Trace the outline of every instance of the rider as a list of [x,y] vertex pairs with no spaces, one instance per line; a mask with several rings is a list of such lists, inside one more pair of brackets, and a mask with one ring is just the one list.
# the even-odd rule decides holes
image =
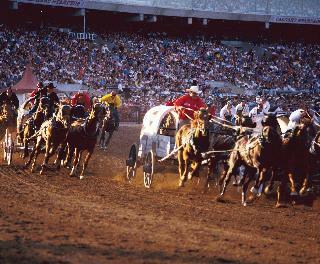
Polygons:
[[100,102],[104,102],[107,106],[113,106],[114,108],[112,112],[115,122],[115,130],[118,130],[119,124],[119,116],[118,109],[121,105],[121,100],[119,94],[118,96],[116,91],[112,91],[112,92],[103,96],[100,100]]
[[198,86],[194,85],[185,91],[189,92],[188,93],[188,94],[182,96],[174,101],[174,104],[175,108],[179,115],[179,119],[178,128],[179,129],[184,125],[189,123],[190,121],[190,117],[192,120],[194,116],[194,112],[198,111],[202,108],[206,108],[206,106],[202,99],[201,99],[198,94],[202,91],[200,91]]
[[51,113],[55,113],[57,108],[60,103],[60,100],[58,96],[54,90],[55,87],[54,87],[53,83],[49,83],[47,87],[48,95],[50,102],[50,111]]
[[249,117],[251,117],[252,121],[252,122],[257,124],[257,127],[261,127],[262,125],[262,121],[264,117],[265,114],[263,108],[263,102],[260,98],[258,101],[258,105],[253,108],[249,113]]
[[47,92],[47,87],[44,87],[43,83],[41,82],[40,81],[37,85],[37,89],[32,92],[30,98],[26,101],[25,105],[26,105],[30,102],[34,101],[34,102],[33,106],[29,112],[29,115],[31,115],[35,113],[38,108],[38,107],[40,103],[40,99],[43,97],[47,97],[48,93]]
[[311,117],[309,113],[308,114],[308,109],[306,105],[301,105],[301,108],[298,109],[291,113],[289,117],[289,122],[287,127],[287,131],[292,130],[297,126],[299,125],[302,119],[309,116],[310,117]]
[[220,110],[220,118],[227,121],[231,122],[231,121],[235,114],[235,110],[233,106],[231,101],[227,101],[226,105]]
[[235,114],[236,124],[239,125],[240,123],[241,118],[244,116],[249,116],[249,108],[247,104],[244,99],[241,99],[240,103],[235,107]]
[[89,111],[91,107],[91,103],[90,99],[89,94],[83,91],[78,91],[76,94],[75,93],[71,99],[71,105],[73,106],[80,105],[84,106],[86,112],[90,112]]
[[19,100],[15,93],[13,92],[11,88],[7,88],[6,91],[1,93],[0,96],[0,108],[4,103],[8,103],[14,107],[16,109],[20,108],[19,107]]

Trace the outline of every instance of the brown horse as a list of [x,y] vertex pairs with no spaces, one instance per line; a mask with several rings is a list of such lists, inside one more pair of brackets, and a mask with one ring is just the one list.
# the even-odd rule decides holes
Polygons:
[[5,102],[2,106],[1,108],[0,123],[0,141],[4,138],[6,131],[8,128],[11,133],[16,131],[17,124],[16,120],[17,116],[16,111],[15,111],[10,103]]
[[179,187],[183,187],[186,180],[187,174],[189,179],[199,172],[200,166],[203,159],[202,157],[202,153],[208,151],[209,147],[209,139],[208,122],[211,117],[206,110],[201,110],[197,112],[196,111],[194,120],[189,124],[182,126],[176,135],[176,147],[180,150],[178,151],[179,173]]
[[98,125],[102,118],[104,110],[101,104],[97,103],[93,107],[88,118],[83,121],[77,121],[72,124],[69,130],[66,138],[66,142],[68,145],[68,151],[65,164],[69,163],[72,157],[74,151],[74,159],[73,166],[71,171],[70,176],[74,176],[79,165],[81,157],[81,153],[84,151],[88,151],[80,174],[80,179],[83,179],[85,170],[92,155],[97,141],[98,131]]
[[[105,113],[104,118],[102,121],[100,132],[101,135],[99,140],[99,144],[102,149],[106,150],[107,147],[115,130],[115,120],[113,116],[114,107],[112,106],[108,106],[106,109]],[[108,134],[107,139],[106,136],[107,132]]]
[[29,154],[29,145],[30,141],[35,141],[36,137],[35,133],[39,130],[43,122],[49,119],[50,118],[49,99],[46,97],[41,99],[38,107],[34,115],[27,119],[26,123],[20,127],[18,133],[20,138],[23,143],[24,151],[22,157],[25,158],[30,155]]
[[245,207],[247,205],[246,198],[246,192],[249,184],[257,172],[258,174],[258,178],[253,189],[253,193],[257,194],[259,188],[265,179],[265,175],[268,169],[273,169],[278,166],[278,154],[281,147],[281,137],[272,126],[267,125],[264,126],[260,137],[249,137],[248,135],[244,135],[238,139],[228,161],[228,170],[225,175],[222,176],[223,182],[222,190],[217,199],[219,202],[223,196],[232,175],[235,175],[237,169],[243,164],[246,168],[246,172],[243,185],[242,186],[242,203]]
[[297,185],[301,186],[299,193],[300,195],[304,195],[307,191],[310,186],[309,180],[311,155],[310,150],[312,146],[312,140],[314,139],[315,131],[311,119],[304,119],[301,124],[294,128],[287,138],[283,139],[283,145],[284,157],[282,161],[283,162],[284,174],[281,181],[278,191],[277,207],[282,206],[283,197],[286,191],[288,180],[290,183],[290,195],[294,196],[298,194],[297,191]]
[[34,172],[37,158],[42,148],[43,144],[45,144],[45,155],[40,174],[43,174],[48,165],[49,158],[53,155],[59,146],[64,143],[69,127],[70,123],[71,111],[71,106],[67,105],[60,105],[59,109],[56,117],[46,121],[42,124],[39,130],[39,134],[37,137],[37,141],[35,146],[32,152],[31,152],[29,160],[28,160],[25,165],[27,168],[33,159],[32,165],[31,172]]

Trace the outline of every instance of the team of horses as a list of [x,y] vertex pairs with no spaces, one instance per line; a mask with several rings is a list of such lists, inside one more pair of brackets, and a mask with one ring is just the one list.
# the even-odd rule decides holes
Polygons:
[[[256,134],[255,125],[248,119],[242,118],[242,122],[238,122],[240,126],[231,133],[229,125],[221,129],[221,123],[212,125],[209,115],[203,110],[196,114],[190,125],[183,126],[176,134],[176,145],[179,149],[178,153],[179,171],[180,178],[179,183],[180,187],[184,186],[186,178],[191,179],[199,170],[201,164],[206,159],[208,164],[207,181],[216,169],[217,162],[222,161],[223,171],[219,178],[220,193],[216,201],[222,201],[228,185],[232,176],[236,177],[241,170],[243,174],[239,183],[242,187],[242,204],[245,206],[255,198],[260,196],[264,192],[268,195],[273,188],[275,181],[279,182],[277,190],[277,200],[276,207],[286,206],[288,184],[290,188],[290,196],[294,197],[298,195],[302,196],[311,191],[310,173],[320,154],[320,135],[317,126],[311,117],[302,119],[300,124],[292,130],[285,132],[289,121],[288,117],[272,115],[265,116],[260,133]],[[251,191],[253,195],[248,201],[247,192],[249,185],[253,180]]]
[[[50,112],[50,103],[49,98],[45,97],[40,99],[39,105],[35,113],[23,115],[21,118],[17,118],[17,114],[9,103],[4,103],[1,110],[0,121],[0,140],[4,137],[5,132],[8,127],[11,132],[16,132],[17,140],[22,144],[23,150],[22,158],[26,159],[24,167],[27,168],[31,165],[31,172],[37,171],[37,159],[40,153],[44,151],[44,156],[40,171],[40,174],[44,174],[49,168],[49,158],[56,154],[56,158],[51,170],[60,169],[61,165],[66,166],[72,163],[71,168],[70,176],[75,176],[79,167],[82,154],[86,151],[86,154],[80,174],[80,179],[84,179],[86,169],[89,161],[94,151],[99,135],[104,149],[106,149],[114,130],[114,121],[111,109],[99,103],[94,104],[86,117],[84,112],[80,118],[78,111],[81,106],[72,107],[68,102],[61,102],[54,113]],[[109,137],[105,141],[105,135],[108,131]],[[30,154],[30,145],[34,145],[32,146]],[[23,104],[22,108],[26,107]]]
[[[254,182],[251,191],[254,196],[260,196],[262,192],[270,193],[276,181],[280,182],[277,189],[277,207],[282,206],[286,198],[287,186],[290,185],[290,196],[304,195],[311,189],[310,174],[320,154],[320,133],[312,118],[304,118],[299,125],[291,131],[284,132],[289,121],[288,117],[271,115],[261,122],[262,126],[260,133],[256,134],[255,125],[247,116],[238,120],[236,129],[229,125],[224,126],[220,122],[214,123],[212,117],[205,109],[195,112],[194,118],[189,125],[182,126],[176,133],[176,146],[178,150],[179,176],[179,186],[183,187],[187,179],[191,179],[195,176],[199,176],[200,166],[206,161],[208,168],[206,179],[207,186],[218,165],[222,163],[222,172],[217,182],[220,187],[220,193],[217,198],[218,202],[222,200],[232,176],[236,178],[242,172],[241,180],[237,184],[242,185],[242,205],[248,205],[247,193],[250,182]],[[112,111],[112,106],[106,107],[99,103],[94,104],[87,117],[78,117],[79,107],[74,107],[65,103],[61,103],[53,116],[50,112],[48,98],[42,98],[35,113],[16,122],[17,117],[10,104],[4,104],[1,109],[0,124],[0,136],[2,140],[7,127],[12,131],[17,129],[17,136],[24,149],[22,157],[26,159],[25,168],[31,167],[32,172],[36,171],[36,162],[40,152],[44,151],[44,157],[39,174],[45,173],[49,168],[49,158],[56,154],[53,169],[60,169],[61,165],[71,168],[70,176],[76,176],[83,152],[87,152],[80,173],[80,179],[84,178],[86,169],[100,135],[99,142],[100,147],[105,149],[109,143],[115,127]],[[29,146],[32,141],[34,146],[29,156]]]

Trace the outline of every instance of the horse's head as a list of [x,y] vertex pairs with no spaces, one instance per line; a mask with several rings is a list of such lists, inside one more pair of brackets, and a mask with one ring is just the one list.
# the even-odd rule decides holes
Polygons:
[[280,145],[282,140],[281,139],[280,135],[278,134],[276,129],[271,126],[264,126],[262,130],[262,137],[266,143],[273,144],[278,144]]
[[71,119],[71,115],[72,107],[69,105],[61,105],[59,108],[57,118],[64,126],[64,127],[68,127],[70,125]]
[[50,114],[50,99],[47,97],[41,97],[40,100],[38,108],[40,112],[44,113],[45,116],[49,116]]
[[315,155],[319,155],[320,153],[320,133],[319,131],[313,140],[311,144],[311,146],[309,150],[310,153]]
[[90,113],[89,118],[90,119],[98,119],[96,120],[101,121],[103,117],[104,111],[104,109],[101,103],[98,103],[94,104]]
[[194,120],[193,120],[191,125],[195,130],[195,136],[197,137],[202,136],[206,136],[208,132],[209,121],[211,118],[211,116],[206,109],[200,109],[199,111],[195,112],[194,116]]
[[292,133],[292,137],[294,140],[295,144],[296,144],[303,147],[310,147],[312,140],[314,137],[316,133],[316,132],[313,126],[313,122],[312,119],[308,118],[303,118],[305,119],[302,119],[300,124],[295,128],[294,129]]
[[2,106],[1,111],[2,116],[7,118],[13,116],[14,116],[14,111],[11,104],[9,102],[5,102]]
[[256,123],[253,123],[252,119],[248,116],[243,116],[241,117],[239,122],[240,126],[251,128],[255,128],[256,127]]

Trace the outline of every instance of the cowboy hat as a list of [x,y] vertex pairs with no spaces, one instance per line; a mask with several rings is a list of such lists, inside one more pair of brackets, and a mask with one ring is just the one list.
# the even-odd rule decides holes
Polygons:
[[190,88],[185,91],[190,92],[191,92],[199,94],[200,93],[202,92],[200,91],[198,86],[191,86]]

